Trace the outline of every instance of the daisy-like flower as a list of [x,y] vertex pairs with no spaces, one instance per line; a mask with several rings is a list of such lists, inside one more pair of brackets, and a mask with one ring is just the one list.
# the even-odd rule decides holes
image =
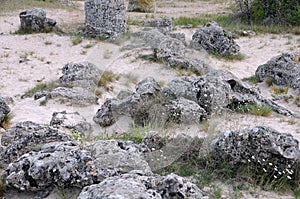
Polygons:
[[293,179],[289,176],[286,177],[290,180]]
[[277,177],[278,176],[274,175],[274,178],[277,179]]
[[272,166],[273,165],[270,161],[269,165]]
[[267,171],[264,167],[263,170],[264,172],[268,172]]

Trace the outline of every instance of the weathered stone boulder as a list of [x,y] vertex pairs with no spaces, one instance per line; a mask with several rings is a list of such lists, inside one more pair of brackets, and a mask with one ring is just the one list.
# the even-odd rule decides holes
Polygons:
[[158,83],[152,77],[148,77],[143,80],[137,84],[136,88],[136,92],[131,94],[126,92],[128,94],[124,95],[119,94],[118,98],[107,99],[97,112],[93,118],[94,122],[98,123],[101,127],[109,126],[116,122],[117,118],[123,115],[131,116],[137,124],[143,124],[148,118],[149,109],[160,100],[160,91],[161,89]]
[[68,87],[57,87],[50,92],[46,94],[46,100],[53,99],[57,99],[58,102],[62,103],[66,103],[78,105],[82,105],[97,104],[98,98],[95,94],[90,91],[84,88],[80,87],[66,88]]
[[170,38],[162,41],[159,45],[157,49],[155,49],[155,55],[157,59],[165,59],[171,57],[183,57],[185,52],[185,46],[180,40],[172,38]]
[[60,112],[55,112],[52,114],[52,118],[50,122],[50,126],[64,130],[68,129],[71,133],[76,133],[83,137],[88,133],[92,132],[92,128],[91,124],[87,122],[85,118],[84,118],[77,112],[71,112],[64,111]]
[[154,7],[153,2],[154,4],[153,0],[129,0],[129,4],[127,10],[127,11],[132,12],[134,11],[139,12],[154,12]]
[[156,49],[159,47],[160,43],[167,39],[170,39],[170,37],[166,35],[165,35],[158,30],[156,29],[151,29],[149,30],[145,30],[137,32],[132,33],[132,37],[137,38],[135,39],[140,39],[140,41],[145,43],[147,45],[154,49]]
[[[94,164],[98,166],[99,168],[103,168],[111,170],[119,174],[127,173],[133,170],[139,170],[143,171],[147,173],[151,173],[151,170],[147,162],[140,155],[139,150],[128,150],[131,148],[140,148],[131,143],[132,147],[129,147],[129,143],[123,143],[122,141],[110,140],[104,141],[100,140],[95,142],[91,145],[88,148],[94,160]],[[127,145],[126,149],[123,147]]]
[[124,0],[85,0],[85,34],[92,37],[98,37],[110,39],[114,39],[121,34],[126,32],[127,27],[126,18],[126,8]]
[[37,32],[48,32],[52,31],[55,25],[56,25],[56,21],[52,19],[46,18],[46,13],[43,9],[39,8],[33,8],[29,9],[20,13],[19,15],[21,24],[21,31],[26,33]]
[[183,178],[174,174],[171,174],[167,176],[158,176],[160,175],[147,176],[137,173],[130,173],[115,177],[108,178],[99,184],[86,187],[83,189],[78,198],[79,199],[88,199],[97,198],[101,199],[108,198],[110,199],[117,198],[123,199],[128,198],[136,199],[140,198],[151,199],[176,199],[185,198],[196,199],[200,199],[205,197],[202,191],[195,185],[189,182]]
[[83,150],[81,146],[71,142],[53,142],[51,143],[45,144],[39,152],[34,152],[32,151],[23,155],[17,160],[9,165],[6,170],[7,174],[6,183],[9,187],[13,187],[22,191],[37,191],[45,189],[54,185],[58,186],[62,188],[67,187],[79,187],[81,188],[85,186],[101,182],[104,178],[108,177],[112,174],[111,171],[96,167],[89,151]]
[[300,62],[299,57],[300,55],[297,53],[283,53],[280,55],[276,56],[271,59],[266,63],[258,67],[255,73],[261,82],[262,81],[267,78],[268,78],[275,84],[281,86],[290,86],[294,88],[299,88],[300,86]]
[[238,44],[234,41],[232,33],[228,32],[227,32],[215,22],[211,22],[207,24],[204,27],[197,30],[192,37],[191,46],[192,47],[196,49],[200,49],[202,48],[209,52],[215,53],[221,55],[238,55],[239,53],[240,48]]
[[5,118],[10,112],[11,111],[9,106],[7,104],[4,98],[0,96],[0,127],[1,125],[1,124]]
[[225,161],[234,167],[238,166],[241,164],[248,164],[252,163],[263,171],[263,169],[267,172],[273,173],[276,167],[278,172],[284,173],[288,172],[292,176],[292,171],[296,169],[296,164],[300,157],[299,144],[297,140],[290,134],[282,133],[268,127],[258,126],[252,129],[249,129],[233,131],[227,131],[213,142],[211,146],[211,156],[217,161],[221,163]]
[[79,63],[69,63],[65,65],[62,69],[62,74],[63,74],[59,79],[60,84],[63,86],[89,88],[95,88],[99,79],[100,74],[100,70],[93,64],[88,62],[83,62]]
[[168,57],[166,60],[166,65],[169,67],[180,69],[183,69],[192,71],[196,74],[198,75],[202,75],[208,71],[208,67],[204,62],[203,60],[197,59],[192,59],[176,57]]
[[173,25],[172,20],[170,17],[166,17],[164,18],[158,18],[152,19],[148,19],[144,21],[143,21],[142,25],[146,27],[152,27],[156,28],[161,32],[164,34],[168,33],[173,29]]
[[39,151],[42,146],[47,143],[52,142],[65,141],[69,141],[73,140],[72,136],[53,128],[46,126],[41,125],[28,121],[19,123],[9,129],[3,133],[1,140],[1,144],[5,147],[0,153],[0,168],[4,167],[11,162],[15,160],[24,154],[33,151]]

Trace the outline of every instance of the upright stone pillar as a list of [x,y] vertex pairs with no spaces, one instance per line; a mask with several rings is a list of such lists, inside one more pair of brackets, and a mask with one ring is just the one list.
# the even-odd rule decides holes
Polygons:
[[126,11],[125,0],[85,0],[85,34],[92,37],[99,37],[109,39],[115,39],[120,33],[125,33],[127,28],[126,19]]

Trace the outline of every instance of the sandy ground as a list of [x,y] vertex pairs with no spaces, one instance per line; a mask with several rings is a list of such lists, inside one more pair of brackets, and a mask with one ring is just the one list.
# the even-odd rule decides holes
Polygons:
[[[113,97],[122,89],[127,88],[134,89],[134,83],[128,83],[128,75],[142,81],[146,76],[153,76],[158,81],[165,84],[178,75],[176,71],[168,69],[162,64],[137,59],[137,55],[151,53],[148,49],[137,49],[129,51],[121,51],[122,44],[114,44],[106,42],[91,40],[85,40],[77,45],[72,45],[72,37],[67,35],[61,36],[53,33],[43,34],[21,35],[12,34],[19,26],[18,11],[0,16],[0,96],[11,97],[14,101],[9,104],[13,113],[12,126],[18,122],[29,120],[47,125],[51,119],[53,112],[58,111],[78,112],[88,120],[93,126],[93,135],[97,135],[105,130],[94,123],[92,119],[100,105],[92,105],[87,107],[69,106],[52,101],[48,102],[46,106],[40,106],[38,101],[29,98],[21,99],[21,95],[29,89],[34,87],[39,82],[46,82],[57,80],[61,75],[61,69],[66,63],[86,61],[92,62],[102,70],[110,70],[121,75],[121,79],[114,84],[115,91],[104,93],[98,104],[100,104],[108,97]],[[264,63],[272,57],[286,51],[299,51],[300,36],[290,35],[279,35],[265,34],[251,37],[241,37],[235,40],[241,46],[241,53],[245,55],[245,59],[241,61],[226,61],[218,59],[202,52],[195,52],[189,56],[201,57],[210,65],[215,68],[228,70],[240,78],[252,76],[259,65]],[[281,132],[291,133],[294,137],[300,141],[300,123],[298,118],[289,118],[275,114],[269,117],[261,117],[228,112],[220,116],[215,116],[204,125],[194,126],[185,131],[190,135],[203,136],[225,131],[229,129],[240,129],[253,127],[257,125],[267,125]],[[197,1],[191,2],[181,1],[158,1],[158,7],[155,13],[159,16],[194,16],[200,13],[229,13],[230,2],[224,1],[214,4],[210,1]],[[47,17],[55,19],[61,28],[67,30],[75,30],[84,20],[84,13],[82,3],[78,9],[46,9]],[[293,198],[289,195],[281,196],[271,193],[261,192],[258,198]],[[300,115],[300,110],[291,101],[287,103],[281,100],[280,104],[289,108]],[[188,44],[196,29],[177,29],[186,34]],[[264,96],[271,97],[271,91],[262,83],[258,85]],[[111,128],[118,131],[126,130],[125,122],[121,121]],[[128,13],[128,17],[133,18],[147,17],[145,13]],[[22,64],[18,61],[26,56],[30,60]],[[243,198],[253,198],[246,193]],[[85,48],[87,44],[92,44],[92,48]],[[224,198],[228,198],[230,194],[225,194]]]

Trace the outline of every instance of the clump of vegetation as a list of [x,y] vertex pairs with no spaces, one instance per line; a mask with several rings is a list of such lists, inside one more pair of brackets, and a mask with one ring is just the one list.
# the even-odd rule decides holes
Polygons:
[[73,37],[71,41],[73,45],[78,45],[79,44],[83,41],[81,37],[74,37],[74,39]]
[[272,110],[269,106],[253,104],[251,103],[247,103],[245,104],[241,104],[236,107],[234,107],[234,110],[241,113],[250,113],[254,115],[267,117],[271,115]]
[[101,87],[105,88],[108,91],[112,91],[113,89],[113,87],[110,87],[109,84],[113,82],[118,81],[120,78],[120,76],[116,74],[115,74],[111,71],[104,71],[101,75],[100,79],[98,81],[98,86]]
[[248,77],[242,79],[242,81],[244,81],[248,82],[252,84],[256,84],[259,83],[259,78],[255,75]]
[[288,86],[284,88],[285,87],[276,87],[273,85],[271,85],[270,88],[273,92],[273,93],[277,95],[280,94],[288,94],[290,88],[289,84]]
[[228,61],[240,61],[245,59],[245,56],[243,54],[239,53],[236,55],[230,55],[232,54],[225,55],[221,55],[213,52],[209,52],[216,57],[216,58],[221,59]]
[[300,2],[297,0],[282,0],[278,1],[270,0],[235,0],[237,6],[244,19],[249,22],[253,22],[266,24],[270,24],[291,25],[300,25]]
[[56,81],[50,81],[52,82],[44,83],[40,83],[36,84],[36,86],[32,88],[27,90],[21,97],[23,100],[23,98],[32,97],[35,93],[40,92],[50,91],[57,87],[58,87],[58,82]]
[[0,126],[6,130],[10,128],[11,124],[11,119],[12,121],[13,115],[10,113],[6,115],[5,116],[3,120],[0,125]]

